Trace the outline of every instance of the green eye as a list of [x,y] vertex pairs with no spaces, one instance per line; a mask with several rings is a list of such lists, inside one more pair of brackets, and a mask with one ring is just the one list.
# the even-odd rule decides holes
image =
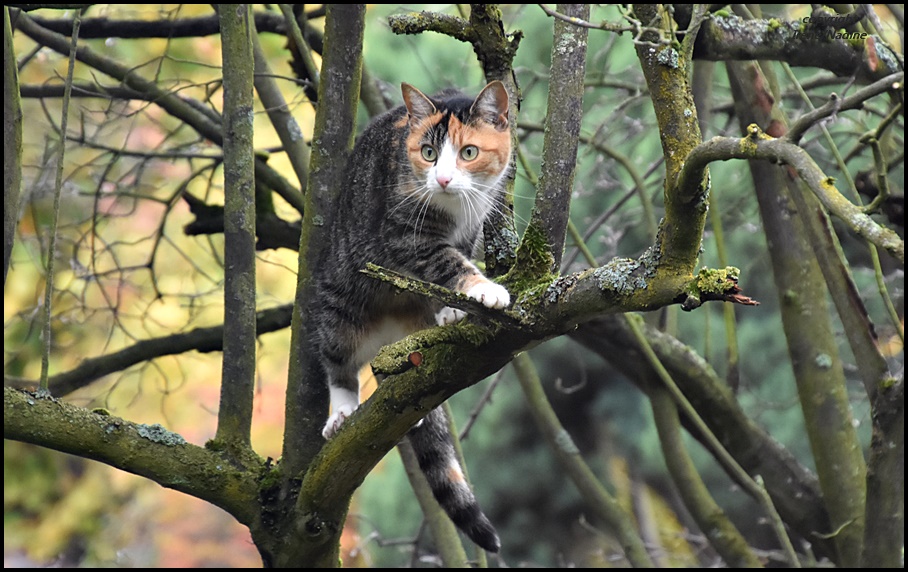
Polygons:
[[422,158],[427,161],[431,162],[435,162],[437,158],[437,152],[433,146],[429,145],[423,145],[421,150]]
[[460,153],[461,158],[467,161],[471,161],[475,159],[478,155],[479,151],[477,147],[473,145],[470,145],[463,147]]

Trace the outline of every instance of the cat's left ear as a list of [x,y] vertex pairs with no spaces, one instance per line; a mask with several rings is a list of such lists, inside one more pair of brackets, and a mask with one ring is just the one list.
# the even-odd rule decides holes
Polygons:
[[509,98],[504,84],[498,79],[487,84],[477,97],[472,106],[470,112],[471,116],[478,117],[491,124],[501,131],[507,129],[508,123]]

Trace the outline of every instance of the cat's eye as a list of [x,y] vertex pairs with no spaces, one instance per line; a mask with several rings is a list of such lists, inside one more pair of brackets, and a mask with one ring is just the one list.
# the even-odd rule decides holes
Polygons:
[[461,149],[460,155],[462,159],[467,161],[471,161],[475,159],[478,155],[479,150],[476,146],[472,145],[468,145]]
[[433,146],[429,145],[423,145],[421,150],[422,158],[428,162],[432,162],[436,161],[437,157],[437,152]]

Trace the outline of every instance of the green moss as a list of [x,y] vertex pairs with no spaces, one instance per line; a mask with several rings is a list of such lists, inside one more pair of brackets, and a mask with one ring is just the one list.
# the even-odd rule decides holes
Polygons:
[[260,484],[260,490],[267,491],[281,484],[282,482],[282,475],[280,470],[276,466],[263,469]]
[[886,390],[890,389],[896,385],[900,380],[894,377],[888,377],[879,382],[879,388],[882,390]]
[[502,279],[515,301],[515,307],[544,294],[549,285],[558,278],[553,271],[555,264],[554,258],[544,235],[537,227],[531,224],[525,232],[517,252],[517,262]]
[[551,273],[554,266],[554,258],[551,252],[551,248],[544,233],[534,224],[530,224],[527,228],[517,252],[517,266],[520,273],[535,279],[535,283],[540,278]]
[[705,267],[699,271],[696,282],[696,287],[700,293],[706,293],[720,295],[727,293],[733,287],[737,284],[741,270],[735,267],[727,267],[723,269],[709,269]]
[[211,439],[205,443],[204,447],[208,450],[218,452],[226,450],[226,445],[221,441],[217,439]]
[[[397,342],[384,347],[371,362],[374,371],[389,375],[398,374],[414,367],[409,358],[414,351],[424,351],[429,347],[443,352],[443,346],[452,347],[465,343],[474,346],[478,346],[488,341],[495,334],[494,330],[479,326],[468,321],[455,324],[427,329],[416,332]],[[433,367],[433,361],[437,363],[444,360],[426,360],[418,367]]]

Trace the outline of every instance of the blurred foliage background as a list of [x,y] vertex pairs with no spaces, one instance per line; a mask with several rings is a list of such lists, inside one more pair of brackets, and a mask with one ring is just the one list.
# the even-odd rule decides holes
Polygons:
[[[71,109],[61,226],[51,373],[69,370],[82,360],[129,346],[136,341],[222,322],[222,235],[186,237],[181,229],[193,218],[179,194],[181,187],[210,204],[222,204],[221,172],[206,156],[220,151],[148,102],[76,97]],[[5,565],[45,564],[99,566],[257,566],[261,563],[245,529],[216,507],[95,463],[5,440],[4,447]],[[605,556],[610,541],[586,522],[580,496],[559,469],[532,422],[511,368],[450,400],[460,429],[480,410],[463,446],[478,499],[502,535],[503,561],[513,566],[610,566]],[[617,150],[640,176],[658,217],[662,202],[661,149],[652,107],[634,50],[628,37],[594,30],[589,37],[583,135],[570,214],[600,265],[616,256],[636,258],[653,242],[653,227],[636,193],[630,171],[602,149]],[[639,391],[599,357],[565,336],[530,350],[560,419],[607,488],[629,506],[646,506],[663,536],[669,564],[697,566],[713,557],[677,498],[665,470],[649,406]],[[736,394],[745,411],[807,466],[812,466],[759,215],[745,163],[713,163],[711,215],[721,223],[729,263],[741,268],[741,285],[761,306],[735,308],[740,359]],[[4,374],[37,380],[40,365],[39,312],[51,202],[53,151],[61,106],[58,98],[25,98],[23,212],[5,292]],[[89,385],[68,398],[143,423],[160,423],[198,445],[214,436],[221,355],[191,353],[151,361]],[[452,86],[474,95],[485,83],[471,47],[435,33],[398,37],[389,30],[387,16],[425,6],[372,5],[367,13],[364,64],[396,106],[402,81],[429,93]],[[413,549],[413,537],[423,537],[420,512],[394,451],[367,477],[352,506],[343,543],[348,566],[433,566],[431,552]],[[506,29],[525,33],[514,66],[522,94],[518,124],[525,166],[518,167],[514,197],[518,231],[526,227],[539,168],[553,22],[537,5],[502,6]],[[94,49],[138,69],[143,76],[221,109],[219,37],[83,40]],[[287,330],[260,337],[253,446],[262,457],[279,457],[289,337]],[[648,316],[707,359],[721,376],[731,375],[721,306],[709,304],[689,314],[674,308]],[[755,509],[697,442],[687,441],[710,492],[757,548],[774,546]],[[841,232],[846,256],[894,371],[902,371],[903,348],[882,304],[864,246]],[[257,274],[260,309],[293,300],[297,253],[285,249],[260,251]],[[268,59],[305,133],[311,133],[314,110],[293,80],[284,38],[261,33]],[[60,85],[67,62],[16,34],[21,85]],[[211,14],[206,5],[97,5],[88,16],[156,20]],[[715,73],[705,137],[738,134],[725,73]],[[843,149],[853,149],[871,114],[853,113],[827,126]],[[869,408],[859,379],[849,371],[854,415],[864,446],[869,442]],[[256,149],[280,146],[261,108],[256,109]],[[904,274],[887,267],[887,285],[903,322]],[[815,134],[803,144],[831,175],[836,167]],[[714,230],[703,238],[701,265],[720,268]],[[810,93],[816,103],[843,87],[848,78],[819,83]],[[568,240],[564,273],[589,267]],[[808,6],[767,6],[784,20],[802,17]],[[620,19],[617,7],[594,7],[591,21]],[[900,48],[897,26],[883,7],[878,12],[892,33],[886,40]],[[796,68],[799,80],[833,77],[818,69]],[[268,163],[292,178],[286,158],[274,152]],[[889,172],[894,188],[903,189],[903,163]],[[804,103],[786,96],[785,107],[793,118]],[[848,165],[856,172],[872,166],[864,154]],[[293,209],[276,199],[278,212],[295,221]],[[77,81],[93,82],[92,74],[76,66]],[[840,352],[846,363],[851,353],[839,330]],[[360,131],[370,118],[362,106],[358,118]],[[454,5],[430,9],[457,14]]]

